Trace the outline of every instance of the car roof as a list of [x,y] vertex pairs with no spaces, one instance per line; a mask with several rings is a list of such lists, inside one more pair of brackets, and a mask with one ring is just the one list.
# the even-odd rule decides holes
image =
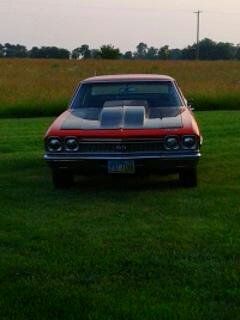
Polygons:
[[171,77],[166,75],[152,74],[123,74],[119,75],[104,75],[91,77],[84,80],[80,83],[86,83],[113,82],[117,82],[136,81],[173,81],[175,80]]

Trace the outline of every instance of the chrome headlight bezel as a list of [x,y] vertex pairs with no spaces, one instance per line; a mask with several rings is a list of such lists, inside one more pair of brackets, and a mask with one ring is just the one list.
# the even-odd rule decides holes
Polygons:
[[[46,141],[46,150],[49,152],[54,152],[52,153],[56,152],[57,153],[63,151],[63,145],[62,140],[58,137],[50,136],[52,137],[48,137]],[[50,144],[54,142],[54,140],[57,145],[58,143],[58,147],[56,148],[55,148]]]
[[[79,151],[80,145],[79,147],[79,142],[77,138],[78,137],[71,136],[69,136],[65,138],[64,141],[64,147],[65,151],[70,152],[75,152]],[[68,145],[68,143],[71,139],[74,143],[75,141],[75,146],[74,148],[70,148]]]
[[[182,148],[186,150],[196,150],[198,146],[198,140],[196,136],[194,135],[184,135],[182,138]],[[189,146],[187,145],[186,144],[186,139],[192,139],[193,143],[193,144]]]
[[[169,151],[169,150],[173,150],[173,151],[181,149],[180,148],[180,140],[178,136],[174,135],[168,135],[170,136],[166,136],[164,139],[164,148]],[[174,139],[176,143],[174,147],[174,145],[172,146],[168,145],[168,140],[171,140],[169,139]]]

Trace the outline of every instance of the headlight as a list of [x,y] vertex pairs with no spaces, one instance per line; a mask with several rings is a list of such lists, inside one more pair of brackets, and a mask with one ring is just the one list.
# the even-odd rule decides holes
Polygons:
[[62,144],[60,139],[53,137],[51,138],[49,138],[46,145],[47,146],[47,150],[51,152],[58,152],[62,151]]
[[169,150],[178,150],[180,146],[179,144],[179,140],[177,136],[169,136],[165,138],[164,143],[166,149]]
[[71,151],[75,152],[79,150],[79,144],[77,139],[73,137],[69,138],[68,137],[65,141],[65,150],[67,151]]
[[197,140],[195,136],[183,136],[182,143],[184,149],[196,149],[197,145]]

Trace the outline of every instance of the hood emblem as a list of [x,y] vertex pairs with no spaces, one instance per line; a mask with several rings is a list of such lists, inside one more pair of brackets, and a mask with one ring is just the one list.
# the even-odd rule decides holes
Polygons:
[[123,152],[127,151],[127,146],[122,144],[117,145],[115,146],[115,150],[118,152]]

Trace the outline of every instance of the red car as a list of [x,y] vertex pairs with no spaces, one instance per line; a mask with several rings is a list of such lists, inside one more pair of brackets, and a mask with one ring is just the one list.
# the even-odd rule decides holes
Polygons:
[[57,187],[65,187],[71,185],[75,174],[85,175],[101,173],[112,174],[178,173],[182,186],[197,186],[197,164],[200,157],[201,134],[191,109],[174,79],[164,75],[127,75],[96,76],[82,81],[75,93],[69,108],[56,119],[47,131],[45,138],[45,159],[52,169],[53,184]]

